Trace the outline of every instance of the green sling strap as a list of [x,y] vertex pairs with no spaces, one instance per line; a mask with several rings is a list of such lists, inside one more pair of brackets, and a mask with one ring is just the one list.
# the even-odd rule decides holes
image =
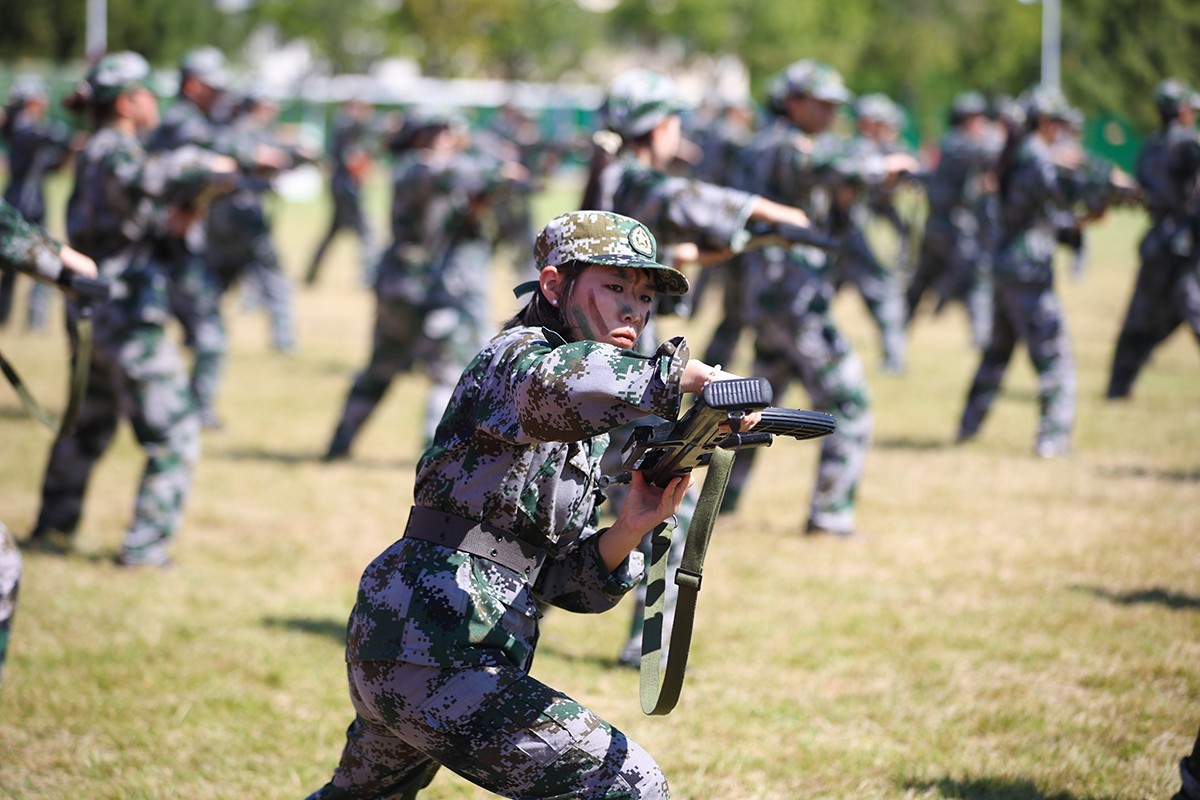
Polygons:
[[675,578],[678,594],[668,656],[664,667],[661,655],[666,592],[667,555],[670,548],[673,527],[663,522],[652,534],[651,564],[648,569],[648,587],[643,629],[640,669],[640,694],[642,710],[646,715],[666,715],[676,706],[680,695],[685,674],[692,633],[696,602],[701,583],[704,559],[729,479],[735,452],[717,447],[713,452],[706,477],[687,536],[683,556]]
[[0,352],[0,369],[14,388],[26,412],[36,419],[58,437],[72,431],[77,421],[88,380],[92,346],[92,321],[89,307],[85,305],[76,323],[76,344],[68,405],[61,422],[36,400],[10,362]]

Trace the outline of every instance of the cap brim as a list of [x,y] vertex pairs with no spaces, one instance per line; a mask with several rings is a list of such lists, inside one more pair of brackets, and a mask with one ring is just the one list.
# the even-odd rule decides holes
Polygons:
[[820,101],[834,103],[849,103],[854,99],[855,95],[850,90],[843,88],[829,88],[813,91],[810,96]]
[[650,270],[655,286],[655,291],[666,295],[684,295],[689,291],[690,285],[686,275],[673,268],[648,259],[612,254],[601,254],[578,259],[586,263]]

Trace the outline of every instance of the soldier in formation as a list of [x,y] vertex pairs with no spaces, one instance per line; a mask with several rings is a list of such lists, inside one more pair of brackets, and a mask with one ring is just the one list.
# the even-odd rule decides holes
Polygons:
[[[26,219],[41,225],[45,216],[44,182],[49,174],[69,160],[74,136],[68,125],[46,119],[50,99],[45,84],[37,75],[22,75],[17,78],[10,92],[9,102],[0,116],[0,134],[8,148],[9,183],[2,196]],[[28,300],[27,327],[31,330],[42,330],[47,322],[52,289],[35,281]],[[14,300],[17,271],[5,271],[0,278],[0,328],[9,321]]]
[[587,707],[528,674],[537,638],[539,600],[576,612],[607,611],[640,581],[643,561],[635,551],[644,534],[677,511],[689,482],[681,478],[660,490],[635,474],[632,490],[612,526],[597,530],[599,463],[610,429],[647,414],[670,418],[677,414],[682,395],[699,391],[715,372],[692,358],[682,337],[668,339],[648,357],[632,352],[657,293],[684,293],[689,285],[683,274],[658,262],[654,238],[643,224],[616,214],[582,210],[553,219],[538,236],[534,253],[539,274],[530,302],[480,351],[458,383],[432,445],[418,462],[413,505],[404,537],[381,553],[364,572],[349,628],[346,659],[355,718],[333,778],[312,799],[414,797],[442,764],[476,784],[506,797],[583,797],[668,798],[665,774],[644,749]]

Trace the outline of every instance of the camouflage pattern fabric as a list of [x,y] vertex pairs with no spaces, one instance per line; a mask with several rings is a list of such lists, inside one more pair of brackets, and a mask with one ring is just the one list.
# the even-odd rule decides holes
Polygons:
[[973,344],[981,349],[990,338],[991,310],[990,261],[993,248],[994,198],[986,186],[986,175],[994,167],[1003,146],[1003,140],[997,136],[974,137],[956,127],[942,137],[938,166],[925,180],[929,211],[916,267],[906,292],[906,319],[911,322],[926,293],[936,292],[939,311],[950,301],[962,302],[967,311]]
[[1108,398],[1123,398],[1130,394],[1137,377],[1155,349],[1181,324],[1187,324],[1200,343],[1200,247],[1200,210],[1195,193],[1196,178],[1200,171],[1200,146],[1194,128],[1175,121],[1164,130],[1148,138],[1138,162],[1137,176],[1151,213],[1151,226],[1139,245],[1140,265],[1133,294],[1115,347],[1107,392]]
[[[772,248],[742,255],[747,271],[747,319],[756,333],[753,374],[768,377],[780,399],[792,379],[799,379],[809,394],[811,407],[835,415],[838,431],[822,440],[817,480],[810,504],[807,529],[846,534],[853,532],[855,500],[871,438],[873,423],[863,367],[830,315],[833,292],[826,254],[809,248]],[[882,157],[854,153],[843,139],[829,134],[810,136],[780,118],[755,136],[744,155],[742,185],[770,199],[803,208],[819,229],[830,230],[833,193],[840,186],[869,186],[877,184],[885,175]],[[756,457],[746,452],[735,463],[726,497],[729,508],[735,506]]]
[[48,280],[56,280],[64,267],[59,256],[60,246],[40,226],[25,219],[14,206],[0,199],[0,267],[6,271],[22,272]]
[[169,317],[167,280],[148,240],[163,214],[153,199],[167,191],[175,167],[168,158],[147,157],[136,137],[105,127],[96,132],[76,160],[77,182],[66,209],[71,246],[96,259],[101,276],[113,283],[114,298],[95,309],[89,383],[74,433],[58,438],[52,450],[43,483],[42,503],[33,538],[55,531],[73,535],[80,519],[85,491],[93,466],[111,442],[120,415],[128,414],[147,459],[123,552],[130,562],[162,563],[165,547],[176,531],[199,450],[198,422],[177,349],[162,330]]
[[489,169],[487,163],[465,152],[438,156],[413,150],[395,164],[392,215],[393,242],[380,260],[376,282],[376,320],[369,363],[355,378],[328,452],[330,458],[347,454],[361,428],[383,396],[395,375],[421,365],[432,380],[424,422],[425,442],[429,442],[460,373],[486,341],[491,324],[488,294],[491,281],[491,245],[472,211],[472,202],[487,182],[480,176]]
[[610,610],[641,578],[642,559],[634,552],[614,571],[608,571],[597,548],[600,460],[612,428],[647,414],[676,418],[688,348],[682,339],[670,340],[650,358],[594,341],[566,342],[548,331],[520,326],[501,331],[476,357],[461,377],[432,444],[418,464],[414,495],[416,505],[490,523],[547,555],[534,580],[490,560],[417,539],[403,538],[384,551],[364,572],[349,624],[347,657],[356,717],[334,779],[316,797],[411,797],[432,777],[433,759],[484,787],[511,797],[666,797],[665,781],[648,755],[581,705],[527,677],[538,635],[537,599],[578,613]]
[[[7,129],[7,141],[10,181],[4,192],[4,199],[15,207],[29,221],[42,225],[45,212],[45,206],[43,186],[47,173],[61,165],[68,156],[72,130],[60,123],[50,123],[34,119],[27,111],[16,112]],[[51,289],[35,282],[28,298],[26,325],[31,330],[44,330],[49,312]],[[6,325],[10,317],[17,283],[15,273],[7,272],[0,276],[0,326]]]
[[22,572],[22,559],[16,542],[4,524],[0,521],[0,684],[2,684],[3,669],[10,639]]
[[982,424],[1001,383],[1016,342],[1024,340],[1038,375],[1040,418],[1035,450],[1046,457],[1066,453],[1075,416],[1076,382],[1074,367],[1061,306],[1053,292],[1053,257],[1057,246],[1054,219],[1056,212],[1067,204],[1066,185],[1053,161],[1050,148],[1032,133],[1020,144],[1000,207],[999,247],[994,260],[995,303],[990,344],[985,349],[970,390],[960,426],[960,439],[973,437]]
[[368,286],[374,279],[373,273],[378,256],[373,232],[362,208],[361,199],[362,189],[361,178],[355,175],[350,163],[366,154],[365,143],[369,131],[366,123],[346,114],[339,113],[334,122],[334,131],[329,144],[329,154],[333,167],[330,186],[333,200],[333,214],[329,229],[315,251],[306,274],[305,282],[310,285],[316,283],[327,250],[338,233],[347,229],[354,231],[360,241],[363,283]]

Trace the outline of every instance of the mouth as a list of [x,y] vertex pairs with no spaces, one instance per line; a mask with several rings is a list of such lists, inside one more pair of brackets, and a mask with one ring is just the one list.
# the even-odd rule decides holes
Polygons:
[[636,342],[638,337],[636,332],[628,328],[622,328],[614,331],[610,336],[614,344],[624,349],[629,349],[633,347]]

